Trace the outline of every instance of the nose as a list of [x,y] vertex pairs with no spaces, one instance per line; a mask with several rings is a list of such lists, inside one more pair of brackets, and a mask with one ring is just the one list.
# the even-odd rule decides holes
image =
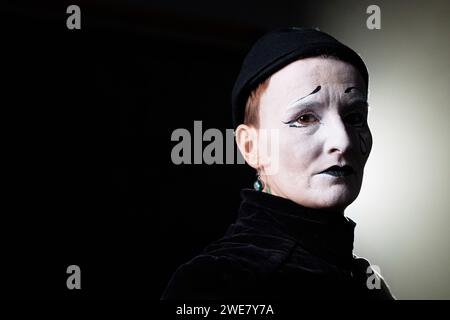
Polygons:
[[329,121],[328,125],[326,125],[324,129],[326,130],[325,137],[326,135],[325,143],[324,148],[325,146],[325,152],[329,154],[344,154],[350,150],[351,146],[351,140],[349,134],[345,125],[340,117],[336,115],[336,117]]

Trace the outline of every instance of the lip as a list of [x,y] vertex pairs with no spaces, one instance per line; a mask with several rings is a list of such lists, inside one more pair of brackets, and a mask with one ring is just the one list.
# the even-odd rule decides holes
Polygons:
[[336,177],[343,177],[351,175],[355,173],[355,171],[353,167],[349,165],[340,166],[338,165],[333,165],[322,171],[318,174],[325,174]]

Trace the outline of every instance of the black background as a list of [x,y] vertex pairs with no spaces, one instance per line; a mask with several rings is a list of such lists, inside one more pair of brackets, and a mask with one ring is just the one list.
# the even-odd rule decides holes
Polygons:
[[[224,133],[226,128],[231,128],[230,93],[244,56],[253,42],[273,25],[265,27],[252,22],[250,17],[239,22],[229,22],[158,8],[140,1],[117,2],[85,1],[26,2],[14,1],[2,5],[2,69],[3,187],[4,204],[1,216],[1,295],[11,297],[87,297],[91,298],[126,297],[159,298],[171,275],[178,265],[196,255],[210,241],[220,237],[236,216],[240,189],[252,185],[254,172],[244,165],[174,165],[171,161],[171,132],[177,128],[185,128],[192,132],[194,119],[203,121],[203,129],[218,128]],[[68,290],[66,286],[66,268],[73,263],[81,268],[81,290]],[[81,6],[81,30],[68,30],[66,9],[71,3]],[[251,12],[253,4],[249,2],[247,9]],[[288,16],[289,8],[285,7],[283,12]],[[229,16],[240,14],[231,10]]]

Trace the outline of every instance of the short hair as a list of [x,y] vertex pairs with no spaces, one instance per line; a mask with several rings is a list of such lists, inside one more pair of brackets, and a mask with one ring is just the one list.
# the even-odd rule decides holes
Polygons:
[[[271,76],[270,76],[263,81],[264,82],[259,83],[257,87],[251,91],[246,103],[245,108],[244,120],[244,124],[249,126],[253,126],[257,128],[259,127],[259,113],[261,96],[267,88],[269,84]],[[316,57],[328,59],[332,59],[348,63],[350,63],[346,61],[331,53],[323,54],[315,56],[309,56],[303,57],[297,60],[308,58],[311,57]]]
[[267,88],[270,80],[270,76],[262,82],[253,90],[251,92],[247,100],[245,107],[244,124],[250,126],[259,127],[259,112],[260,100],[262,95]]

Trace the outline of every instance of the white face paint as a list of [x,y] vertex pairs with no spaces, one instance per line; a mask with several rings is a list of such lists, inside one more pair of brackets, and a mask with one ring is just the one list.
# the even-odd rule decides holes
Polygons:
[[[272,75],[269,84],[260,101],[260,129],[277,129],[279,133],[279,141],[277,170],[271,170],[271,165],[277,161],[273,157],[260,154],[262,178],[269,186],[272,193],[311,208],[337,209],[342,211],[355,200],[360,191],[364,168],[372,146],[372,137],[367,122],[367,101],[365,83],[358,71],[350,64],[331,58],[314,57],[295,61]],[[321,172],[334,165],[349,165],[354,169],[354,173],[346,176],[337,176]],[[263,175],[270,171],[271,175]]]

